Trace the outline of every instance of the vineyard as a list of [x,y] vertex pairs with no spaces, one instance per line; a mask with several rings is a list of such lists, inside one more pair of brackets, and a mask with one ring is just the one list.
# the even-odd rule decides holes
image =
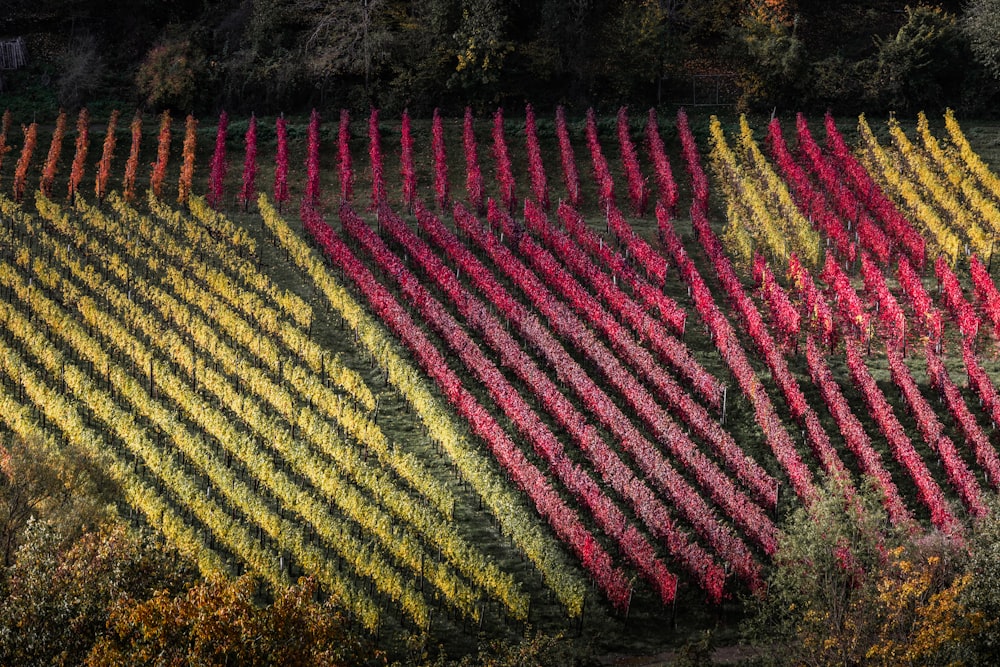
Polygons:
[[85,112],[16,130],[8,112],[0,135],[0,439],[19,437],[88,458],[116,484],[121,513],[155,528],[208,573],[254,573],[276,588],[309,574],[373,637],[516,635],[531,627],[622,635],[733,609],[744,594],[761,593],[787,511],[814,502],[827,476],[851,493],[871,480],[893,525],[960,538],[1000,483],[998,357],[1000,297],[991,260],[1000,226],[1000,183],[950,112],[938,123],[838,126],[834,119],[723,123],[713,116],[698,137],[683,109],[673,118],[616,116],[542,119],[529,105],[521,118],[434,115],[428,122],[341,113],[335,122],[218,118],[210,132],[189,115],[179,132],[169,113],[121,124],[117,111],[100,125]]

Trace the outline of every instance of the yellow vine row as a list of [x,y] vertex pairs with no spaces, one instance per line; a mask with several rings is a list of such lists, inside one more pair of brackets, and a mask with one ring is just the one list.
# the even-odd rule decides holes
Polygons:
[[[150,285],[142,277],[130,274],[130,263],[123,256],[105,251],[104,244],[89,237],[58,213],[56,205],[46,202],[40,208],[56,227],[75,236],[76,242],[86,245],[89,254],[106,254],[105,265],[123,281],[142,291],[144,298],[157,307],[164,316],[191,336],[232,374],[240,374],[257,393],[287,417],[293,414],[297,401],[253,365],[216,335],[216,328],[205,322],[163,291]],[[281,377],[287,386],[295,387],[304,400],[338,422],[353,437],[375,452],[381,462],[392,468],[447,516],[452,516],[455,500],[449,490],[408,451],[390,443],[382,431],[369,416],[359,411],[325,386],[319,377],[288,359],[276,358]],[[259,336],[252,333],[250,326],[227,309],[217,305],[205,291],[173,271],[175,292],[188,303],[201,303],[203,312],[223,321],[229,329],[237,329],[243,342],[258,340]],[[92,217],[102,215],[90,208],[84,216],[91,224],[103,225],[106,231],[111,230],[114,222],[104,218],[95,223]],[[135,257],[139,249],[135,241],[127,241],[119,236],[115,240],[125,247],[128,255]]]
[[911,213],[930,233],[939,250],[949,259],[950,264],[954,265],[960,252],[961,244],[959,237],[953,233],[932,208],[919,194],[912,182],[905,176],[900,168],[883,147],[879,144],[865,118],[863,113],[859,118],[859,132],[862,148],[861,161],[883,189],[897,201],[905,202]]
[[[0,263],[0,282],[15,293],[47,327],[48,331],[62,338],[77,356],[107,371],[107,378],[119,396],[125,397],[138,413],[161,431],[210,481],[213,488],[259,526],[277,543],[307,568],[311,568],[362,619],[371,614],[354,604],[358,598],[355,587],[333,572],[321,549],[309,543],[303,526],[286,518],[251,489],[246,481],[240,479],[202,436],[177,419],[176,412],[152,397],[140,381],[112,360],[97,341],[35,286],[26,284],[6,263]],[[296,509],[362,575],[371,578],[381,590],[394,599],[424,628],[429,621],[429,611],[421,595],[403,582],[396,571],[385,564],[370,546],[353,537],[349,528],[334,520],[319,503],[299,490],[297,485],[273,465],[269,456],[254,448],[250,438],[230,437],[219,441],[266,485],[276,497]],[[220,433],[228,429],[229,422],[177,381],[158,384],[191,417],[197,418],[201,427]],[[150,361],[148,350],[105,316],[96,321],[115,343],[143,368],[152,364],[158,376],[169,376],[167,369]],[[36,330],[33,337],[22,338],[22,344],[32,345],[45,336]],[[84,312],[93,305],[92,300],[86,297],[78,304]],[[262,564],[250,563],[257,570]]]
[[350,327],[386,374],[389,381],[410,404],[425,426],[431,438],[441,446],[499,523],[504,531],[538,569],[547,584],[571,617],[582,613],[588,584],[568,562],[565,552],[552,535],[541,528],[522,497],[510,488],[498,473],[495,464],[474,448],[418,370],[402,357],[395,342],[334,277],[318,254],[298,235],[276,211],[264,193],[259,196],[258,204],[265,224],[295,264],[309,276],[333,308]]
[[[62,246],[48,242],[45,247],[94,293],[102,294],[133,327],[141,330],[180,367],[188,367],[202,385],[218,397],[264,437],[278,448],[295,469],[339,504],[347,504],[349,515],[398,551],[397,556],[415,571],[420,571],[465,613],[474,617],[476,596],[463,584],[434,569],[439,565],[424,559],[421,550],[408,541],[408,536],[396,536],[391,526],[398,524],[375,507],[364,507],[358,494],[352,495],[347,482],[327,468],[322,476],[313,462],[294,446],[292,436],[287,429],[276,427],[253,401],[249,401],[204,360],[195,368],[195,351],[171,330],[166,329],[113,285],[96,278],[68,256]],[[267,382],[262,388],[255,387],[255,393],[262,396],[286,394],[280,404],[289,406],[282,416],[298,426],[315,446],[329,454],[348,472],[400,518],[412,524],[468,576],[494,594],[516,617],[523,618],[527,610],[527,598],[518,592],[512,577],[502,572],[458,536],[449,524],[422,511],[420,505],[396,491],[386,479],[361,461],[359,456],[340,442],[337,433],[309,408],[298,409],[282,387]],[[197,331],[208,327],[193,327],[197,318],[188,315],[175,318],[188,323],[186,333],[198,338]],[[93,326],[109,319],[106,313],[89,311],[86,320]],[[224,369],[232,373],[250,367],[237,361]],[[223,354],[213,345],[212,359],[233,358],[233,353]],[[151,289],[135,277],[137,292],[144,294]],[[116,332],[113,323],[108,332],[119,338],[126,338],[128,333]],[[251,387],[255,380],[242,377]]]

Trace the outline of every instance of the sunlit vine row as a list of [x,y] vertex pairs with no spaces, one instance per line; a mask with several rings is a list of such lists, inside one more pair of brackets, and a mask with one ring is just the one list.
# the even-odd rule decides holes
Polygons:
[[572,617],[582,613],[586,584],[572,569],[552,536],[545,533],[530,517],[517,493],[507,486],[488,459],[474,449],[463,432],[430,388],[424,376],[400,354],[396,344],[329,271],[325,263],[278,214],[265,195],[261,194],[258,203],[265,224],[297,266],[307,274],[331,305],[354,331],[359,341],[385,371],[388,381],[408,402],[424,425],[431,439],[440,446],[496,519],[503,530],[538,569],[549,587]]
[[805,218],[794,201],[788,188],[760,149],[745,116],[740,115],[740,128],[739,147],[742,152],[744,163],[756,175],[761,187],[771,201],[770,205],[780,219],[784,220],[785,228],[791,237],[793,247],[800,256],[812,265],[818,263],[820,258],[820,238],[810,221]]
[[[216,329],[168,294],[146,283],[144,279],[128,272],[128,262],[121,256],[110,252],[97,241],[77,236],[77,243],[85,243],[90,254],[106,258],[105,266],[139,292],[162,313],[165,320],[173,322],[217,362],[221,361],[228,372],[239,377],[263,399],[269,402],[293,424],[298,414],[295,410],[298,400],[269,378],[263,370],[245,362],[246,358],[220,339]],[[280,365],[281,377],[314,407],[337,420],[339,425],[367,448],[373,450],[382,462],[392,468],[447,516],[451,515],[455,501],[452,495],[411,455],[401,448],[392,446],[378,426],[368,416],[357,411],[326,389],[321,379],[290,359]],[[179,284],[172,285],[188,303],[211,299],[197,286],[179,277]],[[74,229],[64,220],[41,205],[40,210],[47,211],[51,221],[65,233],[72,234]],[[178,367],[187,367],[193,376],[195,372],[193,356],[181,356],[177,361]],[[84,279],[95,280],[95,273],[81,273]],[[103,293],[105,289],[92,284],[91,288],[94,293]],[[112,221],[100,223],[107,229]],[[124,244],[130,254],[136,250]],[[213,314],[218,312],[217,308],[208,307]]]
[[[580,312],[584,319],[592,323],[613,321],[609,316],[593,317],[596,313],[581,301],[568,310],[553,294],[570,297],[572,293],[580,294],[582,288],[558,266],[551,254],[538,246],[526,234],[520,237],[518,249],[529,263],[530,271],[470,215],[455,218],[461,229],[475,241],[476,245],[488,253],[496,266],[515,283],[546,317],[551,326],[563,329],[561,334],[598,366],[602,375],[671,452],[695,477],[702,488],[734,519],[745,518],[748,506],[753,504],[712,461],[697,449],[686,434],[655,400],[629,368],[582,323],[573,310]],[[749,575],[753,565],[747,554],[746,545],[719,522],[703,500],[655,450],[649,450],[645,438],[623,439],[622,446],[639,445],[629,451],[651,481],[677,504],[679,510],[718,553],[736,567],[739,563]],[[621,332],[616,337],[633,349],[638,349],[628,335]],[[494,221],[504,213],[493,205],[489,210]]]
[[[957,198],[954,188],[949,186],[949,181],[940,177],[922,151],[910,141],[896,119],[892,118],[888,123],[889,131],[896,150],[906,171],[915,182],[914,187],[920,193],[933,204],[935,211],[940,211],[944,218],[941,223],[962,231],[975,251],[988,256],[992,247],[992,242],[968,206]],[[911,196],[908,189],[901,182],[896,187],[911,205]]]
[[961,241],[940,218],[934,209],[922,199],[913,184],[903,173],[898,163],[879,143],[862,113],[859,119],[859,134],[863,150],[862,159],[869,173],[878,178],[880,186],[903,200],[912,211],[915,218],[921,222],[931,235],[939,249],[954,264],[961,250]]
[[[141,369],[149,368],[151,377],[160,378],[155,386],[145,390],[141,381],[126,372],[110,378],[117,392],[126,397],[139,414],[164,432],[177,447],[210,481],[211,487],[268,532],[281,548],[286,548],[301,563],[308,564],[321,557],[322,550],[308,542],[306,527],[285,517],[278,507],[278,501],[291,508],[360,575],[370,580],[378,590],[397,602],[420,627],[428,627],[431,612],[422,594],[385,560],[381,552],[354,535],[349,524],[331,514],[326,504],[308,492],[272,460],[248,434],[239,431],[220,410],[212,406],[185,383],[117,318],[111,317],[89,296],[80,297],[76,304],[77,311],[91,330],[100,332],[104,345],[86,332],[78,322],[44,296],[37,287],[28,285],[16,276],[8,274],[1,277],[6,286],[14,290],[22,301],[31,305],[33,312],[80,356],[99,367],[111,363],[103,345],[111,346]],[[267,500],[251,488],[250,482],[232,468],[229,457],[239,461],[273,495],[275,507],[269,509]],[[178,419],[177,412],[154,396],[154,392],[167,396],[201,431],[195,430]],[[227,456],[218,452],[212,441],[221,445]],[[336,583],[335,589],[345,589],[348,584]]]
[[[225,312],[242,312],[246,318],[253,318],[272,340],[283,342],[285,348],[304,361],[312,373],[320,374],[345,390],[368,412],[375,410],[376,402],[373,392],[358,373],[344,364],[336,355],[332,356],[303,330],[303,323],[312,323],[311,308],[296,297],[284,299],[286,315],[289,311],[298,313],[297,324],[285,321],[284,317],[268,304],[285,295],[258,271],[235,258],[223,263],[230,267],[235,263],[240,269],[241,282],[245,285],[253,285],[256,289],[252,291],[243,287],[234,280],[232,269],[225,271],[214,268],[198,255],[192,255],[187,244],[180,241],[161,226],[153,224],[133,210],[121,205],[118,211],[129,211],[121,219],[132,224],[124,227],[118,234],[119,239],[128,235],[128,229],[134,230],[138,236],[135,241],[121,241],[129,245],[138,245],[140,237],[147,239],[151,248],[174,259],[174,264],[185,267],[181,273],[174,268],[167,269],[172,280],[187,282],[186,274],[190,274],[226,302]],[[109,220],[92,207],[80,205],[78,209],[85,220],[93,218],[92,228],[108,230],[116,227],[116,221]],[[252,352],[272,351],[275,347],[254,345],[246,348]],[[282,371],[298,368],[295,364],[283,364],[279,358],[277,362]],[[266,359],[273,365],[276,356],[270,354]],[[245,332],[248,326],[242,328],[244,339],[251,335]]]
[[161,447],[156,445],[139,429],[133,410],[137,411],[163,432],[190,460],[198,462],[203,474],[209,475],[212,487],[268,534],[270,539],[290,549],[304,566],[317,574],[337,597],[371,629],[378,625],[378,614],[369,598],[334,573],[320,549],[310,544],[304,529],[296,523],[282,518],[250,490],[246,482],[237,478],[223,461],[214,456],[198,435],[181,426],[174,415],[153,398],[129,372],[111,359],[77,323],[34,288],[30,287],[7,264],[0,266],[0,280],[33,307],[32,311],[63,338],[73,351],[73,355],[105,370],[105,376],[116,395],[127,400],[133,409],[121,408],[111,395],[71,362],[24,316],[18,313],[7,303],[0,304],[0,313],[7,322],[7,327],[32,354],[42,362],[49,373],[61,376],[71,392],[118,435],[118,439],[139,455],[177,495],[185,507],[191,509],[207,527],[247,564],[275,585],[288,581],[276,557],[258,546],[248,527],[209,499],[209,493],[196,486],[182,469],[183,465]]

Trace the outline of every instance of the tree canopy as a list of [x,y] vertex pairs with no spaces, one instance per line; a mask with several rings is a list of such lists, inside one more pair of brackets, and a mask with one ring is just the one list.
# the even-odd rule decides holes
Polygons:
[[133,11],[121,12],[111,0],[12,0],[0,21],[0,37],[25,37],[32,62],[27,70],[5,74],[7,94],[30,94],[57,109],[100,99],[157,109],[202,112],[224,107],[235,111],[288,112],[324,105],[361,109],[371,106],[429,114],[434,107],[460,109],[468,103],[483,110],[506,102],[536,106],[622,104],[689,104],[700,80],[711,80],[723,93],[718,101],[745,109],[782,107],[822,111],[849,103],[873,113],[950,105],[968,113],[988,113],[1000,88],[996,23],[1000,5],[994,0],[907,5],[889,1],[830,3],[807,0],[622,0],[545,0],[530,3],[514,0],[231,0],[216,3],[141,1]]

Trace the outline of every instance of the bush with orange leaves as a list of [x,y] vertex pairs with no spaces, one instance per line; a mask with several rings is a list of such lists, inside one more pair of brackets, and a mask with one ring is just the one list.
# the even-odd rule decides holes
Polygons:
[[306,578],[276,594],[273,603],[263,607],[255,600],[259,581],[250,574],[231,581],[220,579],[195,585],[183,595],[173,595],[164,590],[147,600],[124,599],[113,606],[108,624],[109,632],[96,643],[85,664],[92,667],[127,664],[234,664],[328,666],[385,663],[384,657],[350,631],[348,620],[331,599],[317,601],[318,586],[315,580]]
[[869,485],[859,493],[829,482],[813,506],[796,510],[784,528],[766,593],[751,602],[752,615],[743,626],[749,640],[763,647],[781,646],[781,652],[771,651],[769,659],[777,664],[839,665],[850,664],[905,665],[990,664],[1000,643],[1000,597],[997,593],[1000,576],[1000,522],[997,518],[1000,507],[995,503],[990,514],[974,523],[962,540],[916,524],[890,527],[876,487]]

